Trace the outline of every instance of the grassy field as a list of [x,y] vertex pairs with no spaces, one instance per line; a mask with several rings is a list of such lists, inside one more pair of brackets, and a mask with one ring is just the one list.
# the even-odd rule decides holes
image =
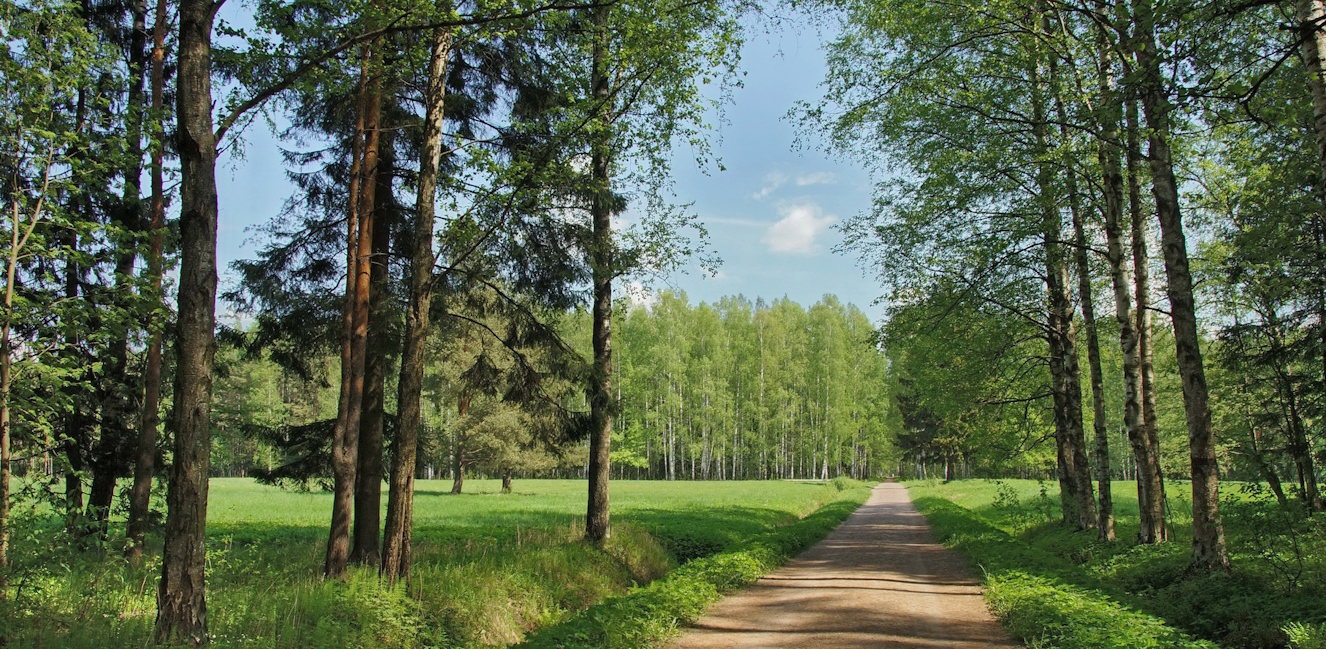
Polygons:
[[[208,612],[214,647],[459,647],[504,646],[520,642],[533,630],[542,629],[542,646],[603,645],[603,625],[635,624],[632,637],[643,643],[667,634],[677,621],[700,610],[720,592],[758,576],[831,529],[865,499],[868,489],[852,482],[613,482],[613,538],[601,551],[580,542],[586,483],[582,481],[516,481],[512,494],[501,494],[498,481],[469,480],[464,495],[451,496],[449,481],[417,482],[414,565],[411,581],[388,590],[378,583],[375,571],[354,569],[346,582],[323,582],[320,575],[331,495],[286,491],[240,479],[213,479],[209,505]],[[152,554],[144,568],[133,569],[120,558],[117,538],[104,550],[72,551],[59,519],[33,512],[20,517],[12,555],[18,560],[10,576],[10,598],[0,604],[0,645],[31,647],[149,647],[160,555]],[[596,642],[574,641],[598,633]]]
[[970,480],[947,483],[917,482],[907,486],[941,541],[973,558],[987,582],[987,602],[1013,634],[1034,647],[1081,649],[1104,647],[1212,647],[1211,641],[1229,649],[1284,648],[1292,638],[1301,649],[1320,649],[1326,621],[1326,514],[1310,517],[1295,507],[1285,510],[1253,485],[1223,484],[1222,507],[1234,569],[1230,574],[1198,575],[1188,569],[1191,532],[1190,487],[1186,484],[1168,484],[1172,543],[1142,547],[1133,542],[1138,530],[1136,488],[1133,482],[1113,482],[1118,541],[1104,544],[1092,532],[1074,533],[1056,522],[1060,514],[1057,484],[1012,480],[1002,481]]

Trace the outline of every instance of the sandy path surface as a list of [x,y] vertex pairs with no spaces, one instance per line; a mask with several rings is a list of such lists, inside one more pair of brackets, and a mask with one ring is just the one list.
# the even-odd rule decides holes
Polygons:
[[885,482],[875,488],[869,500],[824,540],[749,588],[720,601],[673,645],[677,649],[758,648],[812,647],[818,649],[885,647],[908,649],[1006,647],[1020,647],[1004,633],[983,602],[980,589],[963,558],[934,542],[925,520],[913,506],[903,485]]

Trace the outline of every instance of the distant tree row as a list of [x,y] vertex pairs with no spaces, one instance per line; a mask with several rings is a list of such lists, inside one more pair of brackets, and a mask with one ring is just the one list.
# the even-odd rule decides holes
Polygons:
[[841,476],[864,478],[893,474],[891,407],[887,362],[876,344],[873,325],[859,309],[829,296],[807,308],[785,298],[769,303],[729,297],[712,304],[690,305],[684,293],[664,291],[646,306],[634,305],[619,315],[615,340],[618,421],[612,461],[622,476],[655,479],[825,479]]

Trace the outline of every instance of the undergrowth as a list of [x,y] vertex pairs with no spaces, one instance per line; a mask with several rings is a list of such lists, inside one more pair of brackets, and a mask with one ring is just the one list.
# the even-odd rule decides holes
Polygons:
[[1251,488],[1241,490],[1227,483],[1221,506],[1234,570],[1210,574],[1189,568],[1190,510],[1186,508],[1186,485],[1173,485],[1170,500],[1172,542],[1153,546],[1136,545],[1136,499],[1126,482],[1114,486],[1118,540],[1106,544],[1092,532],[1075,532],[1058,523],[1059,507],[1044,485],[1025,481],[965,481],[946,484],[911,484],[912,494],[942,541],[972,558],[986,574],[988,603],[1013,634],[1035,647],[1223,647],[1230,649],[1312,648],[1321,638],[1318,625],[1326,621],[1326,517],[1283,508]]

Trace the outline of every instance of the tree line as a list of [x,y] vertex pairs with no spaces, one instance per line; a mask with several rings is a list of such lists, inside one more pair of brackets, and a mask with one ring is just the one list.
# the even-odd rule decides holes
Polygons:
[[[632,272],[665,272],[706,251],[691,213],[671,204],[668,168],[673,144],[686,143],[706,158],[706,117],[735,79],[746,3],[595,0],[259,2],[224,20],[225,5],[207,0],[128,2],[120,0],[9,0],[0,3],[3,130],[5,286],[0,351],[0,581],[7,574],[16,503],[50,502],[63,513],[72,547],[105,546],[121,480],[131,478],[125,548],[134,561],[143,561],[155,477],[164,477],[166,506],[156,625],[157,641],[206,644],[206,512],[214,427],[233,404],[216,402],[218,349],[265,355],[300,381],[337,380],[334,412],[304,403],[318,417],[301,430],[326,439],[333,495],[324,573],[338,579],[352,562],[375,566],[389,582],[409,575],[413,484],[423,423],[422,400],[430,345],[467,354],[460,399],[520,418],[543,439],[588,438],[587,540],[599,544],[610,535],[608,486],[614,406],[611,316],[615,285]],[[236,265],[241,279],[226,301],[254,319],[245,331],[218,326],[216,165],[237,147],[245,127],[266,117],[290,126],[280,134],[296,192],[266,231],[258,257]],[[556,316],[578,306],[591,313],[592,345],[582,354],[559,336]],[[12,467],[31,466],[39,457],[64,484],[12,479]],[[389,480],[386,519],[378,520],[383,479]],[[464,344],[482,334],[487,350]]]
[[875,341],[873,324],[855,305],[844,305],[831,295],[806,308],[785,298],[769,303],[737,297],[692,306],[683,294],[664,291],[648,306],[628,309],[617,326],[618,431],[613,460],[624,476],[654,479],[827,479],[840,476],[870,479],[895,472],[892,442],[894,423],[887,364]]
[[[691,304],[684,293],[664,290],[642,301],[631,297],[615,306],[614,411],[617,417],[610,459],[618,479],[701,480],[876,478],[897,473],[895,442],[899,420],[891,398],[894,386],[872,322],[857,308],[830,296],[807,308],[785,298],[771,302],[729,296],[714,303]],[[416,477],[451,479],[453,493],[461,493],[468,474],[502,478],[504,490],[510,490],[513,478],[586,477],[588,455],[586,439],[558,434],[557,417],[548,409],[512,398],[509,389],[520,360],[485,328],[466,322],[461,333],[434,331],[427,356]],[[336,399],[331,385],[319,379],[307,380],[279,365],[268,353],[249,353],[242,344],[221,347],[213,475],[257,477],[260,481],[306,488],[331,488],[330,446],[325,427]],[[524,361],[535,363],[549,393],[574,413],[587,411],[584,394],[556,373],[545,350],[526,349]],[[591,343],[590,313],[574,309],[558,319],[558,330],[569,345],[585,351]],[[323,374],[336,367],[330,355],[317,364]],[[397,405],[388,399],[384,410],[389,421]]]
[[1220,477],[1265,480],[1288,505],[1281,481],[1292,481],[1301,505],[1318,512],[1323,439],[1319,415],[1326,378],[1325,266],[1326,87],[1323,83],[1322,2],[1170,2],[1163,0],[916,3],[871,0],[829,3],[842,10],[842,33],[831,42],[827,99],[799,110],[805,127],[828,134],[831,148],[865,162],[880,177],[874,208],[846,225],[849,246],[879,272],[891,308],[883,336],[898,374],[902,449],[911,457],[958,458],[997,473],[1036,470],[1048,461],[1059,481],[1065,522],[1114,538],[1110,476],[1136,476],[1143,543],[1168,541],[1165,480],[1191,479],[1194,566],[1216,570],[1229,568],[1219,509]]

